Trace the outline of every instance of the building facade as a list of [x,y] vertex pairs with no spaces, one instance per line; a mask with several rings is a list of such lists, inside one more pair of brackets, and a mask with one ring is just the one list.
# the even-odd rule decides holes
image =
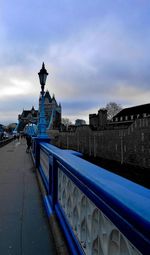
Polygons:
[[[47,124],[47,128],[50,129],[59,129],[61,124],[61,104],[58,104],[56,100],[54,94],[51,98],[49,91],[46,91],[45,96],[45,103],[44,101],[45,109],[45,115]],[[41,96],[39,99],[39,111],[41,107]]]
[[126,108],[122,110],[117,114],[113,117],[113,122],[117,123],[122,122],[132,123],[137,119],[145,118],[146,117],[150,116],[150,104],[142,104],[144,105],[140,105],[132,107]]
[[[47,125],[47,129],[59,129],[61,124],[61,107],[60,103],[58,106],[56,99],[55,98],[55,96],[51,97],[49,92],[47,91],[46,90],[45,97],[44,105],[45,107],[45,114]],[[21,114],[18,115],[18,126],[17,128],[18,132],[23,131],[24,127],[28,124],[32,123],[37,125],[38,123],[39,115],[41,104],[41,96],[39,99],[39,110],[35,110],[33,106],[31,109],[32,110],[23,110]]]
[[18,123],[17,130],[18,132],[23,131],[23,130],[27,124],[31,123],[36,124],[38,123],[38,110],[36,110],[35,111],[34,106],[30,109],[32,110],[25,110],[23,109],[22,113],[18,115]]
[[96,130],[100,129],[104,129],[106,127],[107,123],[107,110],[105,109],[99,109],[98,114],[90,114],[89,117],[89,124],[92,128]]
[[75,126],[79,126],[86,125],[86,121],[82,119],[76,119],[75,122]]
[[[106,159],[113,160],[117,161],[121,163],[125,163],[141,167],[150,168],[150,115],[148,111],[147,105],[140,106],[135,107],[127,108],[123,110],[115,116],[112,122],[106,122],[106,118],[100,118],[94,114],[92,117],[94,117],[94,125],[91,125],[91,121],[89,126],[84,126],[76,127],[75,132],[60,132],[57,135],[57,139],[53,140],[56,145],[63,148],[72,149],[81,152],[90,156],[98,157]],[[142,109],[139,113],[135,112],[137,117],[130,119],[133,114],[133,109],[134,111],[138,109]],[[120,119],[124,112],[129,119],[125,118],[116,120],[116,116]],[[95,122],[97,124],[99,119],[101,120],[100,125],[96,127]],[[106,113],[102,112],[103,115],[106,116]],[[97,122],[95,120],[97,117]],[[91,115],[89,116],[91,119]]]

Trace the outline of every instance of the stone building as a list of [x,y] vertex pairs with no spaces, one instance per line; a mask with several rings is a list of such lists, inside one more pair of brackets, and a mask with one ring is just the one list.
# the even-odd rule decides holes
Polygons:
[[28,124],[30,123],[37,124],[38,122],[38,110],[36,110],[35,111],[34,106],[30,109],[32,110],[25,110],[23,109],[22,113],[18,115],[18,125],[17,130],[18,132],[23,131],[24,127]]
[[99,109],[98,114],[90,114],[89,117],[89,124],[92,128],[97,130],[100,129],[104,129],[106,127],[107,123],[107,110],[105,109]]
[[150,104],[142,104],[144,105],[140,105],[132,107],[126,108],[122,110],[117,114],[113,117],[113,122],[118,123],[122,122],[126,123],[125,122],[129,124],[133,123],[136,119],[144,118],[150,116]]
[[[82,126],[78,127],[72,132],[60,132],[57,135],[57,140],[54,140],[55,145],[64,148],[76,150],[90,156],[98,157],[117,161],[121,163],[126,163],[142,167],[149,168],[150,166],[150,114],[149,110],[150,108],[150,104],[123,109],[120,113],[116,115],[111,123],[109,122],[106,123],[106,119],[101,118],[97,117],[100,115],[93,115],[95,121],[91,122],[89,126]],[[103,126],[98,120],[102,120]],[[92,127],[91,123],[95,123]],[[101,116],[101,111],[99,113]],[[118,122],[116,119],[117,116]]]
[[75,126],[77,126],[86,125],[86,121],[82,119],[76,119],[75,122]]
[[[44,103],[45,107],[45,114],[47,125],[47,129],[59,129],[60,125],[61,125],[61,106],[60,104],[58,105],[54,95],[52,98],[47,90],[45,94],[45,99]],[[27,124],[32,123],[37,125],[39,117],[39,112],[41,105],[41,96],[39,99],[39,110],[35,110],[33,106],[31,109],[32,110],[23,110],[21,114],[18,115],[18,125],[17,129],[19,132],[22,131]]]
[[[61,124],[61,104],[58,104],[56,100],[54,94],[53,97],[51,97],[49,91],[46,91],[45,96],[45,104],[44,102],[45,108],[45,115],[47,124],[47,128],[50,129],[59,129]],[[41,96],[39,99],[39,110],[41,106]]]

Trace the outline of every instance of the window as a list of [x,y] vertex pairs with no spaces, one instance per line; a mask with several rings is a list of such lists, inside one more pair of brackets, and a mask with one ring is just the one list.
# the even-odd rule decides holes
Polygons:
[[145,125],[145,119],[143,119],[143,128]]
[[133,120],[133,115],[131,115],[131,120]]
[[142,120],[140,118],[140,125],[138,126],[142,127]]
[[116,152],[118,148],[118,145],[116,143],[115,146]]
[[144,133],[141,133],[141,140],[144,141]]
[[135,129],[137,126],[137,121],[135,121],[134,123],[135,125]]
[[128,120],[128,116],[127,117],[126,115],[125,120]]

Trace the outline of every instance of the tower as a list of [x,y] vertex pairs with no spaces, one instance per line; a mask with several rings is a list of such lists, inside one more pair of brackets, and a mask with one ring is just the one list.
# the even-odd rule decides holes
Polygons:
[[[59,106],[56,100],[54,94],[51,98],[51,96],[48,90],[47,90],[44,96],[45,98],[44,102],[45,108],[45,115],[47,124],[47,128],[50,129],[59,129],[61,122],[61,107],[60,103]],[[40,111],[41,103],[41,96],[39,99],[39,109]]]

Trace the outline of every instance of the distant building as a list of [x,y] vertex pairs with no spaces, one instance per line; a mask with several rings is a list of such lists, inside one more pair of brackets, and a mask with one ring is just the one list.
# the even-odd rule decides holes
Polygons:
[[37,124],[38,122],[38,110],[36,110],[35,111],[34,106],[30,109],[32,110],[23,110],[21,114],[18,115],[18,123],[19,121],[17,129],[18,131],[22,131],[26,125],[30,123]]
[[13,132],[11,131],[15,130],[16,126],[17,128],[17,123],[10,123],[9,126],[8,124],[6,128],[8,132]]
[[[53,97],[51,97],[49,91],[46,91],[45,96],[45,115],[47,124],[47,128],[50,129],[59,129],[61,124],[61,104],[58,104],[56,100],[54,94]],[[39,110],[41,107],[41,96],[39,99]]]
[[122,110],[117,114],[113,117],[113,122],[117,122],[115,123],[122,122],[128,122],[132,123],[137,119],[144,118],[150,116],[150,104],[142,104],[144,105],[140,105],[132,107],[126,108]]
[[86,125],[86,121],[82,119],[77,119],[75,122],[75,126],[77,126]]
[[73,126],[68,129],[68,132],[59,132],[57,135],[57,141],[52,140],[54,144],[62,148],[76,150],[84,154],[94,157],[98,157],[111,160],[115,160],[121,163],[130,164],[150,169],[150,158],[149,154],[150,150],[150,144],[149,140],[150,136],[150,104],[144,104],[142,105],[136,106],[124,109],[114,116],[112,121],[107,120],[107,111],[102,109],[98,110],[98,114],[89,114],[89,125]]
[[[58,129],[60,128],[61,120],[61,106],[60,104],[58,105],[54,95],[53,95],[52,99],[48,91],[46,91],[45,95],[45,99],[44,103],[45,107],[45,114],[47,125],[47,129]],[[40,95],[39,102],[39,111],[34,109],[34,107],[33,106],[31,110],[23,110],[21,114],[18,115],[18,125],[17,129],[18,131],[22,131],[26,125],[30,123],[37,124],[38,122],[39,117],[39,113],[41,106],[41,97]]]
[[119,129],[126,128],[132,124],[136,119],[144,118],[150,116],[150,104],[142,104],[144,105],[140,105],[123,109],[112,118],[112,121],[108,120],[107,117],[107,110],[105,109],[100,109],[98,112],[98,114],[90,114],[89,117],[89,124],[91,128],[95,130],[112,129]]
[[89,117],[89,125],[94,129],[104,129],[106,127],[107,123],[107,110],[105,109],[100,109],[98,112],[98,114],[90,114]]

